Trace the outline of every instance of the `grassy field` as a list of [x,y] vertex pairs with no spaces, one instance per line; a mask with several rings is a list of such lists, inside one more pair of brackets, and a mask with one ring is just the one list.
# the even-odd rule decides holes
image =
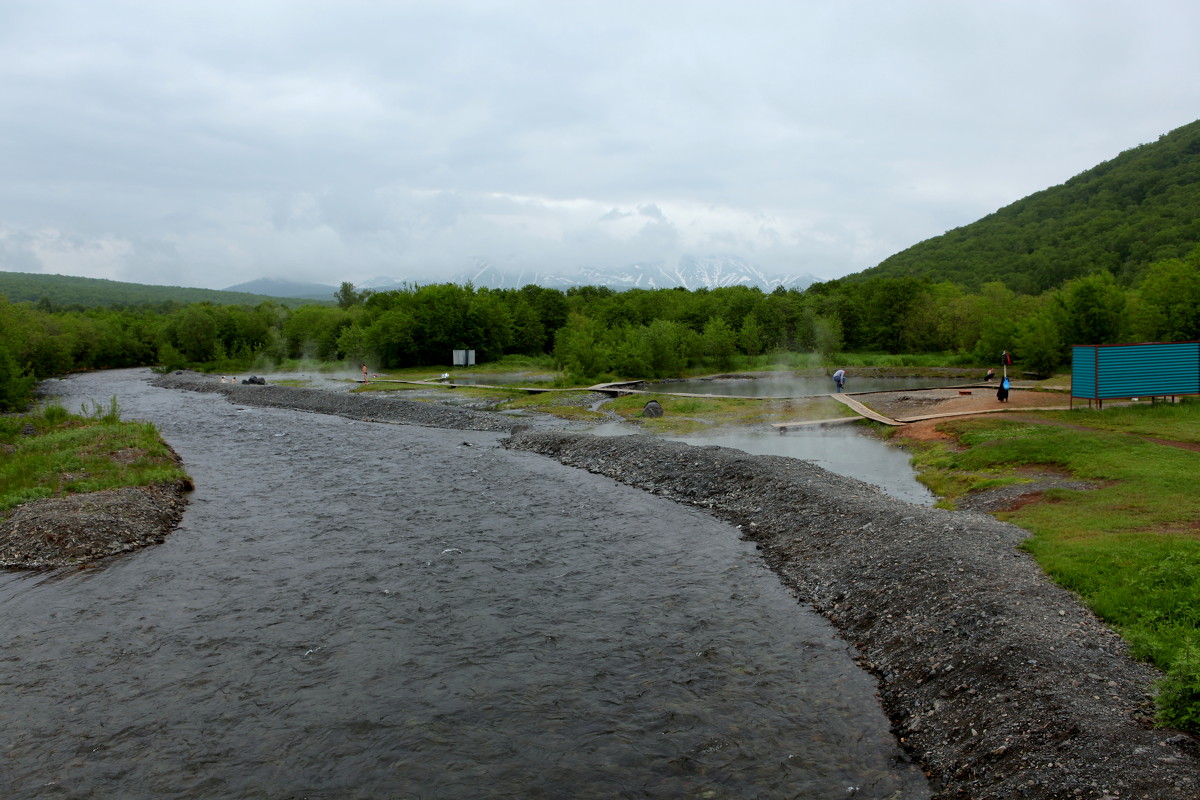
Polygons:
[[0,515],[22,503],[38,499],[122,487],[164,483],[188,478],[153,424],[121,420],[115,397],[108,406],[94,405],[85,416],[70,414],[60,405],[51,402],[26,415],[0,417],[0,450],[4,455],[0,462]]
[[1200,494],[1197,490],[1200,452],[1171,443],[1200,444],[1200,401],[1087,410],[1030,413],[1038,422],[986,417],[944,421],[937,428],[952,435],[960,446],[928,445],[916,449],[914,460],[923,479],[951,502],[969,491],[1026,480],[1023,468],[1052,468],[1095,483],[1093,491],[1049,490],[1044,500],[998,515],[1032,532],[1025,546],[1049,575],[1076,594],[1129,641],[1135,653],[1168,672],[1159,696],[1160,720],[1165,724],[1200,730]]

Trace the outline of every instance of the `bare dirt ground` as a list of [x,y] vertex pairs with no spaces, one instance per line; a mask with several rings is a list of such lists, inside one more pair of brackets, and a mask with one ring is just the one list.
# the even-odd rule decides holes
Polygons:
[[912,440],[922,440],[947,438],[936,430],[937,424],[950,415],[1009,413],[1027,410],[1066,408],[1070,406],[1070,398],[1066,392],[1038,390],[1014,387],[1004,403],[997,399],[995,386],[980,385],[959,389],[927,389],[861,394],[854,397],[876,412],[907,424],[898,430],[898,436]]

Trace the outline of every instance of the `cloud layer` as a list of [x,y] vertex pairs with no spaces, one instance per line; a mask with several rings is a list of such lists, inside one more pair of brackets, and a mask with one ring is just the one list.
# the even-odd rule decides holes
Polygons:
[[895,251],[963,224],[1193,120],[1200,105],[1200,53],[1188,39],[1200,26],[1200,6],[1189,1],[1036,0],[984,3],[919,0],[780,2],[411,2],[70,2],[9,0],[0,10],[0,268],[218,288],[266,275],[332,283],[381,275],[424,278],[456,272],[478,262],[564,273],[580,267],[671,260],[684,253],[732,253],[774,271],[832,277],[869,267]]

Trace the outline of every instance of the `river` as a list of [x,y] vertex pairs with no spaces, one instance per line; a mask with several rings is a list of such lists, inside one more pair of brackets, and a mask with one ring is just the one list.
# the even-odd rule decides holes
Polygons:
[[222,396],[152,388],[143,370],[81,375],[49,385],[69,408],[116,397],[126,417],[152,420],[182,457],[197,486],[180,527],[165,543],[82,570],[0,574],[0,602],[6,624],[0,734],[0,794],[7,798],[927,798],[930,793],[918,768],[903,762],[867,677],[828,624],[792,598],[735,529],[694,510],[532,454],[502,449],[495,434],[423,428],[229,404]]

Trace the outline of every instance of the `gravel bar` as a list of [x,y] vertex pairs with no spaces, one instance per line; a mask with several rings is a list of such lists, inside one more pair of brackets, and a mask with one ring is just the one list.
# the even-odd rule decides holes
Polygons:
[[275,385],[222,383],[210,376],[188,371],[180,371],[151,379],[152,385],[167,388],[224,394],[230,402],[252,406],[271,407],[330,414],[358,420],[399,423],[447,429],[508,432],[517,424],[529,424],[530,420],[491,412],[479,411],[399,398],[390,393],[336,391]]

